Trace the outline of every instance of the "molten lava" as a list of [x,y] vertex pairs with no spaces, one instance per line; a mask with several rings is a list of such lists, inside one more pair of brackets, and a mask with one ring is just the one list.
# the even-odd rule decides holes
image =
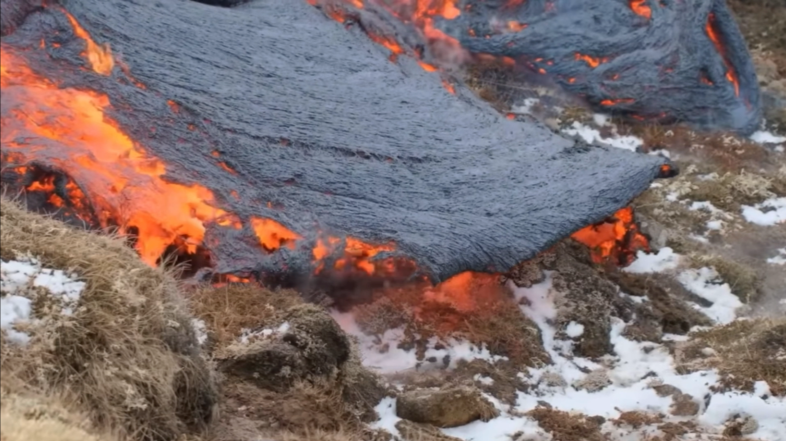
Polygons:
[[[421,33],[432,55],[441,61],[450,64],[454,64],[469,57],[455,38],[449,36],[434,26],[434,18],[440,17],[450,20],[459,16],[461,12],[457,6],[458,0],[404,0],[391,2],[380,2],[379,6],[404,23],[411,24]],[[368,29],[364,29],[368,36],[377,43],[385,47],[391,51],[391,61],[395,61],[398,55],[408,52],[392,37],[380,35]],[[337,5],[331,3],[323,6],[323,10],[333,19],[344,23],[347,19],[347,12],[339,10]],[[438,71],[437,67],[430,63],[422,60],[422,51],[416,50],[410,54],[417,58],[421,67],[428,72]],[[363,9],[363,3],[359,0],[342,0],[347,4],[357,9]],[[321,4],[320,0],[306,0],[313,5]],[[450,92],[451,88],[445,87]]]
[[739,80],[732,64],[726,55],[726,51],[721,38],[721,34],[716,25],[714,14],[709,14],[707,23],[705,27],[705,30],[708,36],[721,56],[726,67],[726,74],[725,76],[728,81],[734,85],[735,95],[739,97]]
[[114,60],[112,56],[111,50],[108,44],[100,45],[96,44],[88,33],[76,20],[73,16],[63,9],[62,12],[66,15],[74,30],[76,36],[84,40],[86,44],[85,51],[81,54],[89,61],[93,71],[102,75],[109,75],[114,67]]
[[[207,224],[212,222],[227,228],[241,229],[243,224],[237,217],[215,206],[213,192],[203,186],[174,184],[165,180],[166,165],[128,137],[114,120],[105,113],[111,106],[108,96],[94,91],[62,88],[56,82],[38,75],[29,68],[23,56],[4,44],[0,49],[1,60],[3,103],[13,109],[8,113],[13,116],[2,120],[2,140],[4,160],[13,165],[40,161],[67,173],[69,178],[65,186],[66,194],[58,194],[54,175],[47,175],[25,187],[28,192],[46,193],[47,200],[52,206],[71,209],[74,215],[83,220],[95,218],[102,228],[117,227],[120,234],[135,236],[134,245],[143,260],[154,266],[168,247],[174,244],[188,253],[194,253],[203,241]],[[282,247],[293,248],[302,237],[274,220],[253,216],[248,223],[265,251],[272,252]],[[343,250],[330,249],[340,255],[335,264],[336,268],[355,267],[368,274],[374,273],[376,263],[370,260],[380,252],[394,250],[392,245],[374,246],[349,237]],[[98,46],[71,15],[67,15],[77,35],[86,41],[85,56],[96,73],[107,76],[113,65],[108,46]],[[237,173],[221,161],[218,166],[231,173]],[[27,173],[27,167],[17,166],[17,174]],[[168,101],[174,113],[180,110],[176,103]],[[337,246],[339,239],[330,237],[327,242]],[[321,253],[319,243],[314,252],[315,256]]]
[[634,220],[632,207],[627,207],[618,211],[610,218],[600,223],[588,226],[574,233],[571,237],[589,247],[593,261],[597,263],[611,262],[624,266],[629,264],[634,260],[637,250],[649,251],[649,244],[647,238],[639,232]]
[[652,13],[651,8],[647,4],[647,0],[630,0],[629,6],[634,13],[647,19],[651,19]]
[[[53,206],[70,212],[86,222],[94,218],[102,228],[117,227],[120,234],[133,236],[135,248],[146,263],[156,265],[167,249],[173,246],[193,255],[203,243],[207,225],[212,224],[237,230],[246,228],[254,233],[260,248],[269,253],[282,249],[296,250],[305,238],[273,219],[255,216],[245,219],[216,206],[213,192],[204,186],[176,184],[166,180],[167,165],[130,138],[107,113],[113,107],[108,96],[99,92],[65,87],[33,71],[27,64],[24,54],[2,43],[0,47],[2,89],[5,112],[2,121],[3,158],[20,175],[31,173],[32,164],[64,171],[64,176],[48,172],[34,176],[25,187],[27,192],[41,195]],[[396,251],[395,243],[370,244],[351,237],[342,238],[321,233],[311,251],[315,271],[385,278],[397,271],[399,263],[384,255]],[[637,250],[648,248],[647,239],[637,231],[631,208],[624,208],[606,221],[578,230],[572,237],[590,247],[594,262],[614,261],[622,264],[630,263]],[[499,290],[499,274],[463,272],[433,287],[423,278],[417,281],[430,300],[451,302],[456,310],[467,311],[474,309],[479,292]],[[461,14],[452,0],[433,0],[398,4],[392,11],[403,20],[418,24],[426,35],[447,43],[444,48],[453,48],[454,41],[432,27],[432,17],[439,15],[447,19]],[[65,12],[77,36],[85,41],[84,56],[93,72],[107,77],[115,65],[108,45],[98,45],[70,14]],[[395,55],[405,52],[395,41],[375,37]],[[607,60],[576,54],[576,58],[594,67]],[[246,283],[250,278],[222,274],[222,281],[230,283]],[[172,112],[181,112],[177,102],[167,101]],[[229,173],[238,173],[223,161],[219,166]],[[436,69],[422,60],[423,69]],[[454,93],[451,84],[445,83],[445,88]],[[217,159],[221,154],[215,150],[211,155]],[[355,0],[355,7],[362,8],[362,2]],[[120,66],[130,78],[127,67]],[[233,190],[233,198],[241,197]]]

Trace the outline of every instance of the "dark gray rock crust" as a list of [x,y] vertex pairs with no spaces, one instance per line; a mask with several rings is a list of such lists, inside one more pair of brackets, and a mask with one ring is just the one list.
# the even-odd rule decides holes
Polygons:
[[[355,29],[348,30],[301,0],[262,0],[232,8],[219,8],[183,0],[68,0],[63,5],[99,43],[107,42],[146,89],[136,88],[119,67],[107,78],[82,68],[84,42],[76,38],[62,10],[53,7],[34,13],[13,33],[2,38],[4,46],[22,49],[34,71],[56,75],[64,86],[97,89],[109,95],[114,110],[109,114],[144,148],[167,163],[167,180],[200,184],[214,191],[218,204],[247,222],[251,215],[272,218],[304,236],[297,249],[267,254],[259,248],[248,224],[240,231],[210,225],[206,238],[217,272],[259,271],[298,276],[314,272],[311,253],[318,231],[339,236],[351,235],[369,243],[395,241],[398,255],[410,257],[435,282],[463,271],[504,271],[580,228],[611,215],[648,187],[665,159],[608,148],[589,146],[557,136],[541,125],[507,120],[459,84],[453,96],[443,88],[439,74],[425,72],[411,59],[402,57],[397,64],[388,62],[386,50]],[[224,171],[210,153],[216,150],[237,175]],[[176,101],[181,111],[173,113],[166,100]],[[38,48],[41,38],[47,40],[46,49]]]

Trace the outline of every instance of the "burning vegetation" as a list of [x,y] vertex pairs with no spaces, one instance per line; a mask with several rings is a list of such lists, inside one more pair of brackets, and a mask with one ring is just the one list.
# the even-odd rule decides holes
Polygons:
[[[341,286],[355,286],[356,280],[365,280],[377,286],[396,281],[421,285],[435,296],[471,304],[471,293],[508,269],[490,266],[487,271],[454,271],[452,276],[434,288],[416,261],[401,251],[395,241],[368,242],[349,235],[335,235],[321,230],[307,231],[290,227],[272,218],[234,211],[206,185],[172,180],[170,166],[127,132],[114,116],[126,103],[118,103],[101,91],[75,86],[59,76],[39,73],[29,63],[29,50],[47,51],[60,48],[62,43],[42,39],[32,48],[22,48],[17,44],[2,43],[2,94],[7,107],[2,116],[2,160],[4,188],[21,190],[32,209],[52,213],[73,223],[91,229],[112,230],[124,237],[146,263],[154,267],[169,257],[192,264],[191,273],[203,266],[210,267],[218,241],[210,229],[252,233],[261,255],[308,255],[311,277]],[[631,208],[624,208],[606,220],[576,231],[571,237],[589,247],[596,263],[630,264],[637,250],[647,250],[647,239],[637,231]],[[97,43],[75,17],[57,5],[46,7],[66,18],[79,45],[84,72],[109,79],[122,78],[138,91],[147,92],[148,86],[132,77],[128,66],[115,58],[108,43]],[[387,10],[402,22],[414,24],[426,35],[430,52],[463,53],[457,41],[435,27],[435,17],[456,18],[462,13],[452,1],[422,5],[396,4]],[[253,270],[217,275],[215,282],[247,282],[256,277],[266,280],[264,272]],[[238,172],[220,148],[209,153],[217,172],[238,176]],[[372,39],[390,49],[392,57],[408,52],[397,41],[370,32]],[[170,98],[166,105],[174,116],[189,112]],[[436,70],[418,51],[414,53],[425,71]],[[603,62],[585,55],[576,58],[590,65]],[[228,192],[236,201],[242,197],[235,189]],[[276,209],[278,203],[266,202],[267,209]],[[274,261],[287,268],[286,257]],[[191,122],[186,128],[193,133],[197,126]],[[362,10],[363,4],[357,0],[352,6]],[[445,82],[445,88],[454,93],[452,84]],[[289,141],[281,139],[281,146],[289,146]]]

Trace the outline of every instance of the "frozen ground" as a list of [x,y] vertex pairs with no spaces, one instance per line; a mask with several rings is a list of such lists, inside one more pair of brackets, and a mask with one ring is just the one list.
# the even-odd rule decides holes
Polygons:
[[[543,436],[544,432],[536,420],[523,414],[545,402],[554,409],[591,416],[603,416],[607,421],[600,429],[612,440],[641,440],[663,434],[657,427],[668,422],[681,423],[690,421],[696,424],[696,433],[720,436],[729,418],[741,415],[754,419],[759,426],[747,436],[760,440],[779,441],[786,439],[786,400],[771,396],[766,382],[757,382],[753,393],[737,391],[713,391],[720,378],[714,369],[678,374],[675,362],[665,342],[686,339],[682,336],[666,336],[664,344],[632,341],[622,335],[627,323],[612,317],[611,340],[615,354],[593,361],[572,355],[572,340],[560,340],[553,324],[557,311],[551,276],[547,274],[546,280],[529,288],[520,288],[510,285],[517,300],[527,299],[520,303],[521,313],[530,318],[540,329],[544,346],[553,360],[549,366],[521,371],[518,375],[521,382],[515,405],[508,405],[492,396],[486,396],[501,412],[500,416],[487,422],[476,421],[468,425],[443,430],[444,434],[468,441],[510,441],[513,436]],[[637,262],[628,271],[639,273],[671,272],[690,291],[710,302],[711,306],[695,306],[721,325],[738,319],[736,312],[742,304],[712,268],[688,269],[678,268],[681,257],[666,247],[656,254],[641,254]],[[351,314],[334,314],[345,331],[359,339],[365,364],[383,374],[419,369],[414,352],[396,348],[402,334],[397,330],[390,330],[378,339],[364,334],[357,328]],[[425,357],[450,355],[454,363],[457,359],[497,361],[486,352],[467,343],[453,340],[444,342],[446,349],[429,351]],[[396,399],[388,397],[376,407],[381,419],[372,426],[396,433]],[[657,423],[635,427],[611,423],[625,412],[633,411],[660,416]],[[678,397],[697,409],[695,415],[673,414]],[[584,327],[572,322],[567,329],[568,337],[580,337]],[[677,388],[680,395],[664,396],[662,385]],[[478,376],[477,382],[489,382],[485,378]]]
[[33,301],[40,300],[38,296],[46,296],[50,303],[54,302],[60,309],[60,313],[64,315],[72,315],[79,301],[85,283],[77,280],[76,276],[66,274],[63,270],[44,268],[37,259],[31,257],[23,260],[0,261],[0,290],[2,294],[0,301],[0,327],[4,330],[9,341],[14,344],[25,345],[30,341],[31,335],[21,328],[34,324],[37,319],[33,310]]

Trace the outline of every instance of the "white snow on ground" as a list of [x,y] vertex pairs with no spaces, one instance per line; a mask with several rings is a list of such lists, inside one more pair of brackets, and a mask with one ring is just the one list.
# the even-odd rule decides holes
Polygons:
[[277,329],[271,329],[267,328],[263,329],[253,330],[245,328],[241,330],[241,335],[237,338],[241,344],[248,344],[248,343],[256,340],[272,338],[282,335],[289,331],[290,326],[288,322],[284,322]]
[[633,273],[646,273],[659,272],[676,269],[680,262],[680,256],[672,251],[668,246],[660,249],[657,253],[646,253],[638,250],[636,260],[630,265],[622,271]]
[[786,248],[782,248],[778,250],[778,255],[775,256],[767,259],[767,263],[778,265],[782,265],[786,264]]
[[[404,339],[404,329],[392,329],[379,336],[366,335],[360,328],[351,312],[345,313],[334,311],[330,314],[347,334],[356,338],[364,365],[384,374],[390,374],[408,371],[416,369],[423,370],[435,368],[454,368],[459,360],[473,361],[477,359],[486,360],[492,362],[504,360],[508,358],[493,355],[484,347],[478,347],[468,342],[451,339],[440,341],[434,338],[428,340],[423,362],[417,360],[415,350],[405,350],[398,347],[400,342]],[[438,344],[442,349],[434,349]]]
[[579,122],[574,121],[571,127],[562,130],[562,132],[571,136],[580,136],[585,142],[593,144],[594,143],[634,151],[643,144],[643,140],[637,137],[628,135],[624,136],[617,134],[616,126],[612,126],[613,137],[604,139],[598,130],[585,125]]
[[[676,372],[674,360],[665,346],[650,342],[637,342],[622,336],[626,325],[622,320],[613,317],[610,338],[615,353],[596,362],[572,355],[572,342],[557,339],[558,331],[554,325],[559,295],[552,287],[552,272],[547,271],[544,281],[528,288],[519,288],[509,283],[523,313],[540,328],[544,346],[552,359],[552,364],[520,373],[518,378],[529,385],[527,392],[518,391],[516,406],[508,406],[489,396],[485,395],[500,411],[500,416],[487,422],[477,421],[461,427],[442,429],[444,434],[468,441],[509,441],[514,433],[522,434],[518,439],[537,438],[550,439],[534,420],[522,414],[545,402],[558,410],[579,412],[589,416],[602,416],[610,419],[619,417],[621,411],[643,411],[665,415],[665,422],[694,421],[711,438],[719,436],[724,428],[724,423],[736,415],[750,415],[758,424],[758,429],[749,437],[765,441],[781,441],[786,439],[786,399],[771,397],[765,382],[757,383],[754,393],[734,392],[715,393],[710,389],[720,380],[716,371],[708,370],[683,375]],[[719,323],[727,323],[735,319],[735,310],[742,305],[726,284],[719,280],[716,272],[709,268],[682,271],[677,279],[698,296],[713,302],[712,306],[699,308]],[[669,414],[674,398],[658,396],[652,385],[672,385],[685,394],[690,395],[699,408],[697,417],[673,417]],[[649,273],[676,269],[680,257],[665,247],[654,255],[640,254],[632,272]],[[629,427],[616,427],[608,420],[601,428],[611,441],[637,441],[646,435],[659,435],[659,430],[654,426],[645,426],[636,430]],[[397,421],[394,398],[384,398],[376,409],[381,419],[372,425],[397,434],[394,426]],[[587,377],[587,371],[605,370],[609,383],[593,392],[574,386]],[[563,332],[571,338],[580,338],[584,330],[579,323],[569,323]],[[685,341],[687,336],[664,335],[664,340]],[[389,340],[391,352],[409,354],[395,348],[395,340]],[[485,384],[491,379],[476,375],[475,380]],[[397,338],[386,334],[382,340]],[[394,360],[386,360],[388,368]],[[564,382],[553,380],[560,377]],[[689,435],[685,440],[696,438]]]
[[85,286],[84,282],[78,281],[76,275],[68,275],[64,271],[42,267],[38,259],[30,257],[17,260],[4,261],[0,262],[0,291],[3,296],[0,300],[0,316],[2,316],[0,327],[5,330],[9,340],[17,344],[23,345],[29,342],[30,335],[15,329],[15,325],[29,323],[34,320],[32,308],[32,298],[27,297],[31,288],[42,287],[60,304],[62,314],[71,315],[76,307]]
[[749,222],[764,226],[769,226],[786,222],[786,197],[781,197],[767,200],[754,206],[742,206],[742,216]]
[[396,414],[396,399],[392,397],[387,397],[382,399],[378,405],[374,409],[380,418],[375,422],[370,424],[371,429],[382,429],[398,437],[401,436],[398,430],[395,426],[401,419]]
[[194,318],[190,321],[195,332],[196,338],[199,345],[203,345],[207,341],[208,337],[207,331],[207,327],[204,321],[200,319]]
[[687,270],[678,275],[678,279],[687,289],[712,303],[711,307],[703,307],[695,304],[695,307],[720,324],[728,324],[736,318],[736,310],[743,305],[737,296],[733,294],[729,285],[721,281],[717,272],[713,269],[704,267],[697,270],[693,269]]
[[532,115],[534,116],[532,110],[535,105],[539,103],[540,100],[536,98],[526,98],[520,106],[512,106],[511,113],[517,114],[521,114]]
[[786,137],[776,135],[770,132],[761,130],[753,133],[750,137],[751,140],[757,143],[762,144],[777,144],[786,142]]
[[6,335],[9,341],[23,346],[29,342],[30,337],[27,333],[18,331],[14,329],[14,324],[29,322],[32,313],[31,300],[17,295],[10,295],[0,298],[0,329],[6,330]]
[[569,337],[573,338],[577,338],[584,334],[584,325],[576,322],[570,322],[566,328],[565,332]]

